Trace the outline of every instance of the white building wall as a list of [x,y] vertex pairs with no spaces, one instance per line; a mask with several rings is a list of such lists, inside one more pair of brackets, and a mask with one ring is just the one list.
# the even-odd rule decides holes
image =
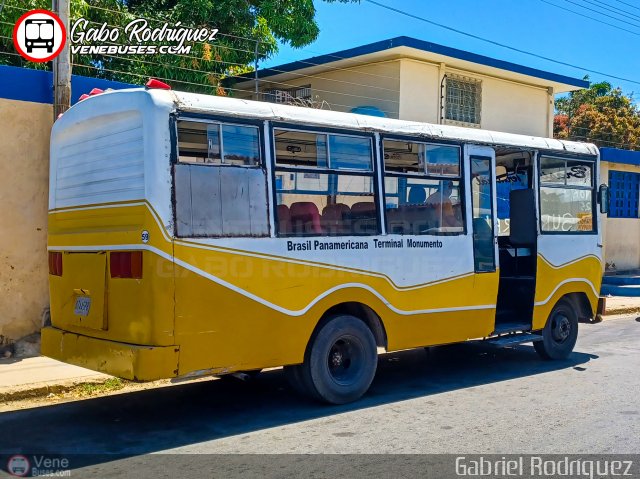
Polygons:
[[400,95],[399,118],[405,120],[418,121],[430,123],[440,123],[439,103],[440,97],[440,65],[409,59],[401,59],[400,64]]
[[447,70],[447,72],[471,77],[482,80],[481,128],[491,130],[545,137],[552,137],[553,106],[552,99],[546,88],[531,86],[497,78],[480,75],[469,72],[457,70]]

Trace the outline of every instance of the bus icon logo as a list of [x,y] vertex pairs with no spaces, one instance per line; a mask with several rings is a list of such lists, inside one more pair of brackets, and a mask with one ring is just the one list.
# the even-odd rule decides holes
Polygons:
[[54,21],[51,19],[45,19],[37,20],[31,19],[25,21],[25,42],[27,50],[27,53],[32,53],[34,48],[46,48],[48,53],[53,53],[54,37]]
[[28,459],[23,455],[14,455],[9,458],[7,465],[7,470],[10,474],[14,476],[23,477],[27,475],[30,469],[30,465]]
[[13,32],[13,39],[16,50],[23,58],[33,62],[47,62],[58,56],[62,50],[66,41],[66,31],[64,25],[57,15],[52,12],[45,10],[32,10],[24,14],[16,23]]

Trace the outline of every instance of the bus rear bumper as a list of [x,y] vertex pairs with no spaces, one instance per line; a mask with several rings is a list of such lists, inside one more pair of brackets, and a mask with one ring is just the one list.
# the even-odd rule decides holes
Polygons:
[[176,377],[178,369],[179,346],[148,346],[128,344],[80,335],[49,326],[42,329],[41,336],[41,348],[42,354],[57,360],[122,378],[137,381],[148,381]]

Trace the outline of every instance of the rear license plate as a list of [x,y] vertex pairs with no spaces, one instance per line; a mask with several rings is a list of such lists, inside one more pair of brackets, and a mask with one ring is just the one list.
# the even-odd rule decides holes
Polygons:
[[87,296],[80,296],[76,298],[74,310],[74,314],[81,316],[88,316],[91,304],[91,298]]

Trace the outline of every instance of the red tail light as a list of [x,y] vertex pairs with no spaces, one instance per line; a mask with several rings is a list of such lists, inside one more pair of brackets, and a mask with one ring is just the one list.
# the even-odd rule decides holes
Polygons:
[[62,276],[62,252],[49,252],[48,260],[49,266],[49,274],[57,276]]
[[111,278],[127,278],[142,279],[142,251],[135,251],[133,252],[110,252],[110,272]]
[[78,101],[82,101],[90,97],[88,94],[84,94],[80,96]]
[[98,88],[94,88],[90,91],[89,95],[92,96],[100,94],[104,92],[104,90]]

